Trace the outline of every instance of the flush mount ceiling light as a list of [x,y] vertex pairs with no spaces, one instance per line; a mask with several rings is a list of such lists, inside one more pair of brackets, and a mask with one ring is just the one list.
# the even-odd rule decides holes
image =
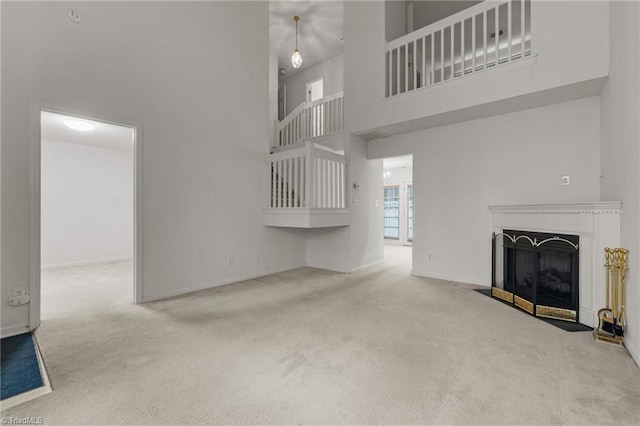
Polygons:
[[295,26],[296,24],[296,30],[295,49],[291,57],[291,62],[294,68],[300,68],[300,67],[302,63],[302,58],[298,49],[297,41],[298,37],[298,21],[300,20],[299,16],[294,16]]
[[80,131],[86,132],[87,131],[91,131],[95,129],[95,126],[91,123],[83,120],[77,119],[69,118],[64,120],[64,124],[68,127],[75,130]]

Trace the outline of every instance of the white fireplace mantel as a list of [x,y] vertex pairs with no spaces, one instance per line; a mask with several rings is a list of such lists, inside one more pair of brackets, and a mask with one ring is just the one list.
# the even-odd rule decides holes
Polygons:
[[596,312],[605,306],[605,284],[604,247],[620,247],[620,215],[622,203],[618,201],[611,202],[599,202],[558,204],[506,205],[488,206],[493,214],[494,232],[499,233],[506,229],[511,229],[538,232],[549,232],[576,235],[580,236],[579,245],[579,322],[592,327],[597,324]]

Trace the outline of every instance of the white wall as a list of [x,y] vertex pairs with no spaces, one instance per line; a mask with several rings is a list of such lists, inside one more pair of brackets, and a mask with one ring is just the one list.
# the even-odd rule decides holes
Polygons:
[[[72,4],[85,18],[78,26],[64,19],[69,2],[1,2],[2,12],[2,286],[1,299],[3,331],[26,326],[29,306],[9,307],[7,301],[12,287],[29,285],[30,162],[31,158],[30,100],[37,99],[92,113],[139,122],[143,129],[142,180],[142,296],[146,301],[265,273],[304,265],[306,256],[305,231],[264,228],[262,209],[268,198],[268,171],[265,158],[269,145],[269,6],[267,2],[82,2]],[[227,266],[227,257],[234,257],[233,266]]]
[[271,52],[269,55],[269,120],[270,126],[269,128],[270,142],[273,146],[273,142],[275,127],[275,122],[278,118],[278,91],[279,87],[278,82],[278,78],[279,74],[278,69],[278,59],[275,53]]
[[406,0],[384,0],[384,11],[385,17],[383,29],[384,29],[385,40],[389,42],[406,34]]
[[603,200],[621,200],[623,203],[621,215],[621,245],[629,250],[627,284],[627,299],[626,311],[628,328],[625,339],[625,344],[640,366],[640,288],[637,284],[640,280],[640,138],[640,61],[638,53],[640,49],[640,7],[638,2],[611,2],[611,63],[610,76],[601,95],[601,164],[604,177],[601,187]]
[[477,118],[549,103],[554,98],[547,93],[541,96],[534,95],[563,86],[562,101],[597,94],[602,81],[608,74],[609,23],[607,3],[594,1],[534,1],[532,7],[532,42],[534,57],[498,68],[434,86],[429,89],[385,99],[385,2],[345,2],[344,10],[345,44],[344,48],[345,88],[345,123],[349,132],[359,132],[427,118],[433,119],[421,128]]
[[384,181],[384,186],[399,186],[399,213],[400,217],[399,222],[399,239],[385,239],[383,243],[393,245],[401,245],[412,244],[408,239],[408,185],[412,184],[413,176],[413,171],[410,167],[406,168],[384,169],[385,172],[390,171],[390,178]]
[[[352,207],[351,238],[350,242],[352,269],[382,261],[384,256],[383,237],[383,195],[380,190],[383,184],[382,167],[382,160],[370,160],[367,153],[366,142],[358,137],[350,137],[350,154],[351,197]],[[361,187],[358,191],[352,187],[355,182],[361,183]],[[354,199],[358,200],[358,206],[353,206]]]
[[414,30],[424,27],[474,5],[480,2],[476,0],[437,1],[431,0],[417,0],[412,2],[414,6]]
[[41,151],[41,261],[42,267],[65,266],[131,258],[133,253],[133,150],[119,150],[63,141],[43,140]]
[[344,87],[343,78],[343,62],[344,56],[341,54],[337,56],[305,70],[290,77],[282,79],[281,84],[286,84],[286,96],[287,114],[294,110],[299,105],[306,100],[306,84],[323,77],[323,83],[324,97],[342,91]]
[[[381,158],[413,153],[414,215],[413,274],[486,285],[490,285],[491,258],[490,241],[493,224],[488,205],[574,202],[599,200],[599,97],[591,98],[410,133],[369,143],[369,158]],[[561,176],[571,176],[571,186],[561,186]]]

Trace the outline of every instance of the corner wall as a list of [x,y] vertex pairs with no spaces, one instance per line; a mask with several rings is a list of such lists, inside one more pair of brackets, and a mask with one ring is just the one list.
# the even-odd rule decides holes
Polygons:
[[[265,2],[81,2],[72,4],[83,16],[82,24],[72,24],[64,17],[70,2],[0,2],[2,10],[2,201],[2,263],[1,290],[2,330],[25,328],[28,321],[28,305],[10,308],[7,301],[12,287],[28,286],[31,146],[30,100],[40,100],[79,110],[140,123],[143,131],[142,184],[143,255],[141,259],[143,300],[153,300],[258,275],[305,265],[306,249],[305,231],[265,228],[262,209],[268,195],[268,170],[265,160],[269,145],[269,3]],[[231,256],[234,265],[226,264]]]
[[611,41],[610,76],[601,94],[601,159],[603,178],[601,188],[602,200],[619,200],[623,202],[621,216],[621,246],[629,250],[628,263],[626,306],[627,326],[625,344],[639,366],[640,364],[640,172],[640,65],[640,5],[636,2],[616,1],[611,3],[610,12],[611,16],[610,33]]
[[344,7],[345,44],[344,48],[345,60],[345,123],[352,134],[381,128],[393,134],[402,132],[402,125],[410,126],[413,130],[494,115],[598,94],[603,80],[608,74],[609,39],[608,35],[609,15],[608,3],[600,1],[533,1],[531,8],[532,57],[498,67],[390,98],[385,98],[385,2],[347,1]]
[[[370,142],[368,148],[369,158],[382,158],[413,153],[414,217],[413,274],[490,286],[491,258],[490,241],[493,224],[489,205],[512,204],[563,203],[599,200],[599,100],[597,96],[580,100],[410,133]],[[561,177],[567,175],[571,178],[571,186],[561,186]]]

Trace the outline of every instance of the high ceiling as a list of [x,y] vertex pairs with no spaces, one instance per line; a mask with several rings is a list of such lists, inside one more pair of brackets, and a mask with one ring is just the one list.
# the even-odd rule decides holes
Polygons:
[[41,138],[44,140],[49,140],[69,142],[111,149],[133,151],[133,129],[130,128],[92,120],[81,120],[92,124],[95,128],[90,131],[79,131],[71,129],[64,124],[65,119],[74,118],[51,112],[43,111],[41,115]]
[[[287,69],[286,77],[293,75],[340,54],[343,47],[341,40],[343,33],[343,1],[305,0],[291,0],[289,1],[270,1],[270,41],[271,51],[278,56],[278,67]],[[290,61],[291,55],[295,47],[295,23],[293,19],[296,15],[300,17],[298,25],[298,48],[303,59],[302,68],[294,69]]]

